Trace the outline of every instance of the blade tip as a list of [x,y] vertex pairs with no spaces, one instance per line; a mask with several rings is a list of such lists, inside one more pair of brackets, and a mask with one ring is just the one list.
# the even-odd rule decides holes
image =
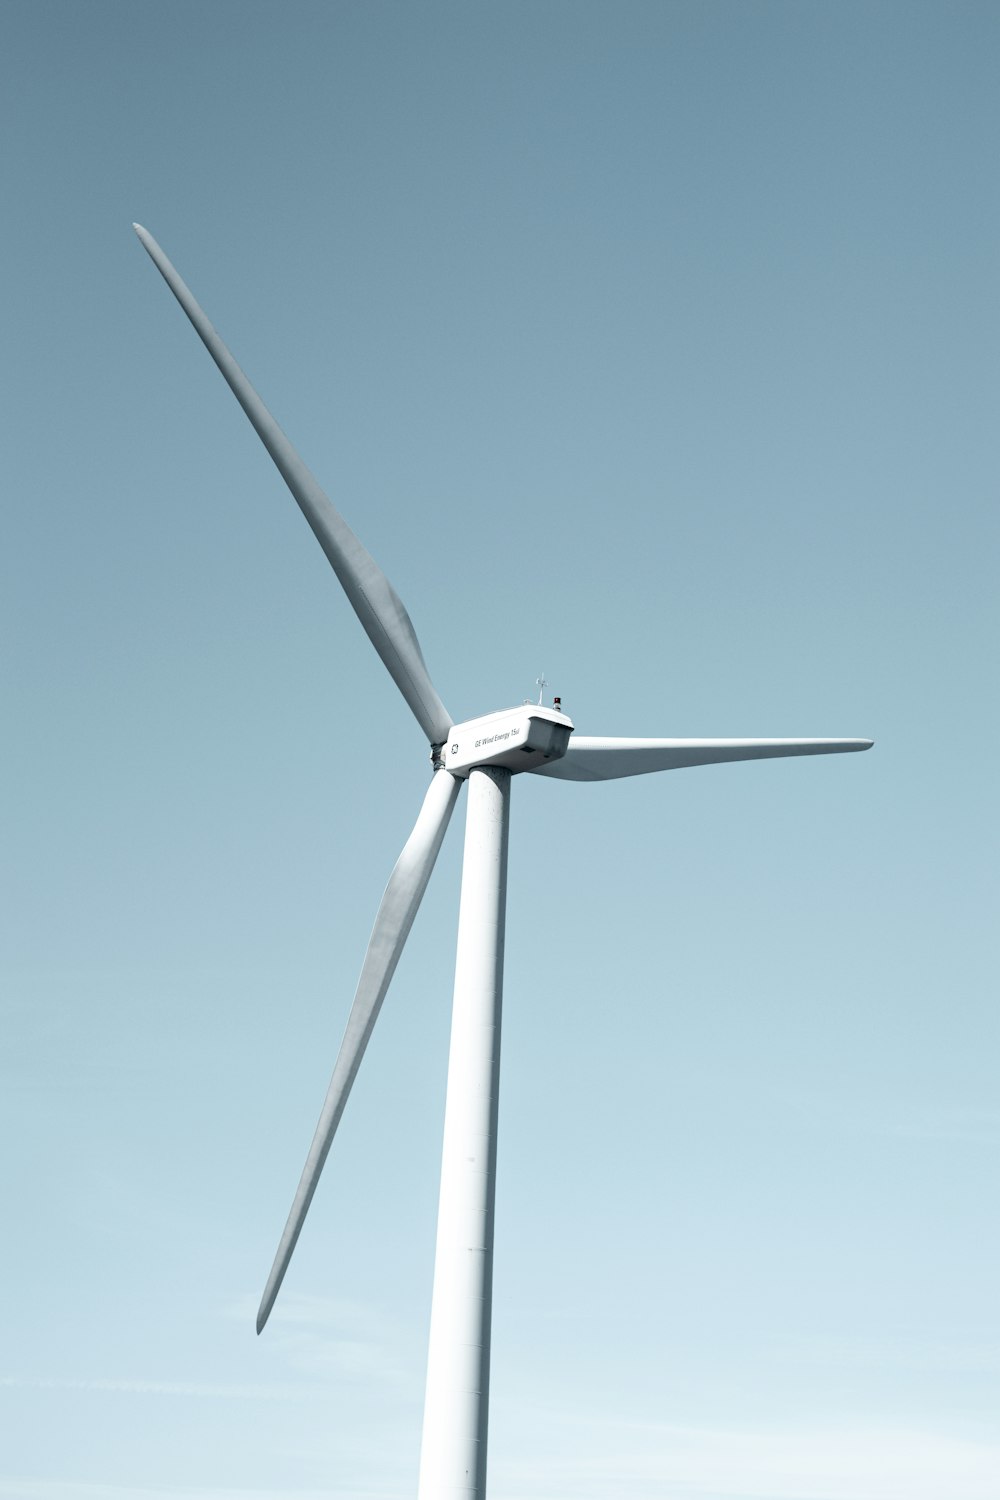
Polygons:
[[276,1285],[273,1274],[265,1287],[259,1306],[256,1319],[256,1329],[258,1336],[262,1332],[268,1320],[275,1303],[280,1285],[280,1279]]

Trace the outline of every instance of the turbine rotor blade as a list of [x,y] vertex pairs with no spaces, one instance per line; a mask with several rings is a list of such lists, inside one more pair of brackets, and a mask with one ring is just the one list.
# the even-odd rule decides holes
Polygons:
[[409,614],[384,574],[336,510],[263,403],[180,276],[153,237],[137,223],[133,228],[205,345],[258,434],[321,545],[365,631],[432,745],[441,744],[447,737],[452,720],[432,684]]
[[726,762],[862,751],[870,749],[874,741],[866,739],[640,739],[574,736],[564,757],[532,769],[529,773],[576,781],[599,781],[680,768]]
[[392,872],[377,913],[346,1030],[308,1156],[264,1292],[257,1318],[257,1333],[263,1329],[280,1288],[367,1044],[435,863],[462,783],[445,771],[435,772],[415,825]]

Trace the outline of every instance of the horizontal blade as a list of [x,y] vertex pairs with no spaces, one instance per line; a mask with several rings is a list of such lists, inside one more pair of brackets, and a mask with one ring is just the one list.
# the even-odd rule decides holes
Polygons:
[[136,233],[201,338],[265,446],[322,547],[362,625],[432,745],[444,743],[452,720],[432,684],[410,617],[385,575],[338,513],[260,399],[190,291],[155,240],[142,226],[135,224]]
[[316,1130],[258,1312],[257,1331],[261,1331],[272,1308],[298,1238],[364,1052],[430,876],[462,783],[444,771],[437,771],[433,777],[414,828],[392,872],[377,913],[350,1016]]
[[866,739],[647,739],[574,737],[565,756],[537,768],[528,773],[575,781],[599,781],[680,768],[726,762],[869,750],[874,741]]

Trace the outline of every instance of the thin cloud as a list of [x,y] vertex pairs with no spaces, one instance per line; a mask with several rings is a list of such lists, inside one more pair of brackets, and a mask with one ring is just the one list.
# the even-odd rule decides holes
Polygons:
[[[0,1500],[329,1500],[329,1489],[279,1489],[158,1486],[154,1488],[71,1481],[0,1478]],[[352,1500],[399,1500],[399,1496],[388,1492],[356,1490]]]
[[904,1429],[850,1427],[819,1430],[747,1431],[648,1424],[608,1424],[597,1421],[580,1440],[578,1461],[568,1464],[540,1459],[504,1468],[493,1488],[498,1500],[604,1500],[612,1493],[620,1500],[803,1500],[956,1500],[995,1500],[1000,1491],[1000,1446],[948,1434]]
[[850,1136],[877,1136],[928,1142],[951,1142],[990,1147],[1000,1147],[1000,1109],[991,1105],[937,1104],[922,1100],[895,1106],[892,1112],[853,1103],[848,1107],[842,1099],[831,1097],[787,1095],[785,1106],[801,1119],[829,1132],[846,1133]]
[[909,1139],[953,1142],[1000,1147],[1000,1110],[988,1107],[953,1106],[949,1107],[918,1106],[891,1121],[889,1127],[890,1133]]
[[[289,1368],[322,1381],[365,1380],[396,1387],[409,1387],[414,1374],[398,1353],[408,1343],[399,1328],[388,1323],[378,1308],[343,1298],[293,1294],[282,1297],[281,1306],[268,1325],[267,1336],[271,1347]],[[225,1315],[251,1324],[256,1314],[256,1300],[246,1296],[225,1309]],[[424,1370],[420,1362],[421,1383]]]
[[86,1392],[102,1392],[144,1396],[157,1396],[254,1400],[298,1400],[304,1397],[317,1397],[324,1394],[321,1387],[306,1385],[243,1384],[239,1383],[149,1380],[138,1378],[80,1378],[7,1375],[0,1378],[0,1387],[11,1389],[68,1390]]

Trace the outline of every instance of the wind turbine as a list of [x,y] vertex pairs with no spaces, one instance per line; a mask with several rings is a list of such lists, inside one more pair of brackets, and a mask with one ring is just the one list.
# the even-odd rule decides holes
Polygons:
[[481,1500],[485,1494],[498,1080],[510,790],[513,775],[527,773],[585,783],[711,763],[867,750],[868,739],[635,739],[574,736],[573,722],[557,706],[526,704],[455,724],[433,685],[408,613],[386,577],[328,499],[265,407],[168,258],[144,227],[132,226],[245,411],[320,543],[365,631],[430,743],[433,772],[419,815],[392,873],[378,909],[347,1026],[323,1108],[259,1309],[256,1328],[260,1333],[275,1302],[364,1052],[436,860],[462,785],[469,785],[418,1500]]

